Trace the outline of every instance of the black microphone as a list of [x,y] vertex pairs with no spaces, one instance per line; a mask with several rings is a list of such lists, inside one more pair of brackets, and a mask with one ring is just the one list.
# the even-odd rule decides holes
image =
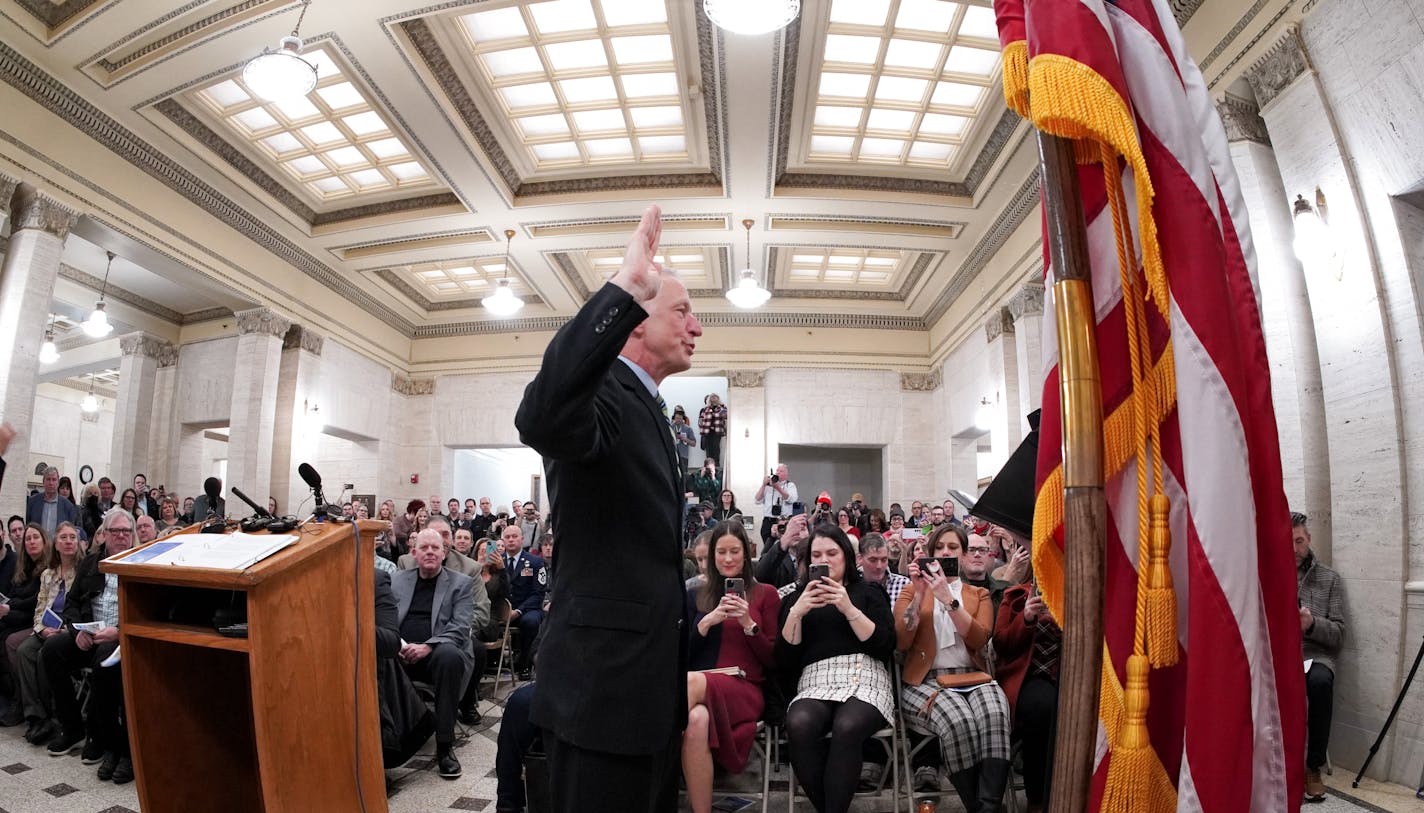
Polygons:
[[204,519],[217,517],[217,501],[219,497],[221,489],[221,481],[214,477],[208,477],[204,482],[204,492],[207,498],[208,516]]
[[229,490],[244,502],[251,507],[255,514],[260,517],[269,518],[272,516],[265,508],[261,507],[249,498],[238,487],[234,486]]
[[298,474],[312,490],[317,504],[316,512],[321,515],[326,515],[325,508],[327,504],[322,489],[322,481],[320,476],[314,468],[308,463],[301,463],[298,468]]

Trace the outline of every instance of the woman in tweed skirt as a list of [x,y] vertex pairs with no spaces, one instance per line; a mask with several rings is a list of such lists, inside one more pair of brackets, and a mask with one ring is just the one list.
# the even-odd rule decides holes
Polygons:
[[[802,557],[800,586],[782,601],[777,647],[778,661],[786,676],[798,675],[797,692],[785,714],[792,764],[797,779],[818,811],[840,813],[848,809],[858,781],[863,742],[893,719],[893,698],[887,665],[895,640],[894,624],[885,591],[861,579],[847,534],[830,524],[821,524],[813,531],[807,555]],[[807,563],[828,565],[829,577],[809,583]]]
[[[910,584],[901,591],[895,606],[897,645],[906,652],[901,700],[905,715],[936,734],[942,750],[944,766],[967,811],[974,813],[999,813],[1010,771],[1010,724],[1007,700],[999,686],[990,680],[974,685],[950,688],[945,685],[963,681],[954,677],[980,671],[983,665],[982,652],[993,630],[993,608],[987,590],[961,583],[958,577],[947,577],[936,569],[924,574],[915,562],[908,565]],[[960,558],[966,542],[962,528],[944,524],[927,541],[930,556]]]

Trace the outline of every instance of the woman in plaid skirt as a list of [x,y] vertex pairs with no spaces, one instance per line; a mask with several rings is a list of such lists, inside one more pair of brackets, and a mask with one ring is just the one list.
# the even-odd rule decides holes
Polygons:
[[[787,710],[786,721],[792,769],[818,812],[842,813],[848,809],[859,779],[863,743],[893,718],[891,682],[886,666],[895,642],[894,624],[885,591],[861,579],[851,545],[844,531],[824,523],[813,530],[808,556],[802,556],[800,586],[782,601],[777,649],[778,663],[784,675],[798,675],[797,692]],[[809,581],[809,565],[827,565],[828,576]]]
[[[999,813],[1010,771],[1010,728],[1008,703],[1000,687],[982,670],[982,652],[993,631],[993,609],[987,590],[962,583],[957,576],[947,576],[935,562],[926,573],[914,562],[908,564],[910,584],[899,593],[894,612],[898,647],[906,651],[901,701],[905,715],[938,737],[949,778],[970,813]],[[960,558],[967,541],[961,528],[946,524],[937,529],[926,543],[932,557]]]

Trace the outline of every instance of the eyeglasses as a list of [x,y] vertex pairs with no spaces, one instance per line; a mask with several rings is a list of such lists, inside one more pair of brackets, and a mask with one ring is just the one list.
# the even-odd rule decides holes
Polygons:
[[967,552],[972,555],[987,555],[990,551],[990,547],[973,546],[968,548],[967,547]]
[[134,531],[130,528],[118,528],[116,527],[107,529],[107,533],[111,535],[131,535]]

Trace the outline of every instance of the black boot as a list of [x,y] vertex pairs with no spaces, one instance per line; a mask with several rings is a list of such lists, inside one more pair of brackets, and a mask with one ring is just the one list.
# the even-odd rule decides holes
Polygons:
[[950,775],[950,780],[966,810],[971,812],[977,810],[977,803],[979,784],[977,765]]
[[978,807],[974,808],[980,813],[997,813],[1001,811],[1006,788],[1011,777],[1011,765],[1008,760],[993,758],[982,760],[978,768]]
[[444,779],[455,779],[461,776],[461,765],[453,753],[452,743],[437,743],[436,765],[438,774]]

